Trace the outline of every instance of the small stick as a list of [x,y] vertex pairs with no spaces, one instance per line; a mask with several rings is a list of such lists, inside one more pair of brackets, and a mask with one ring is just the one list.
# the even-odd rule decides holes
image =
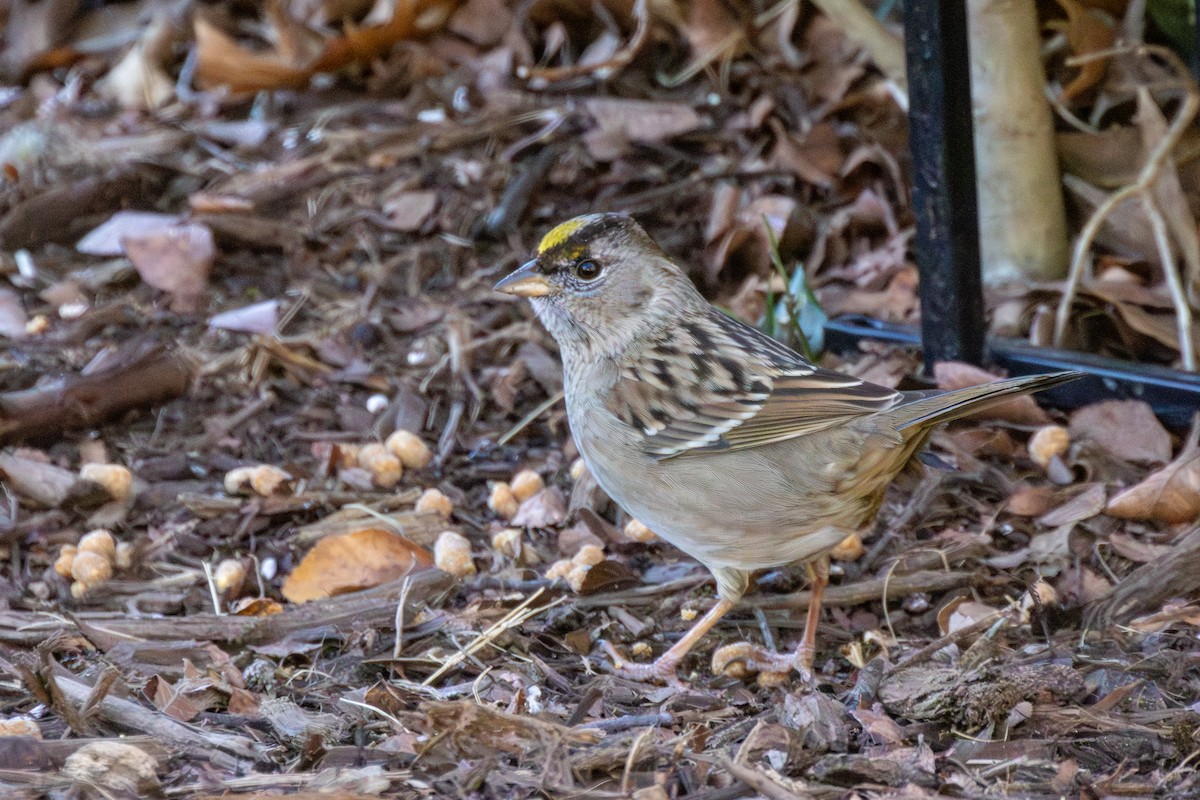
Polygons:
[[983,618],[951,632],[931,642],[908,656],[886,671],[886,675],[892,675],[923,661],[943,648],[961,641],[977,633],[981,633],[1006,617],[1008,611],[998,611]]

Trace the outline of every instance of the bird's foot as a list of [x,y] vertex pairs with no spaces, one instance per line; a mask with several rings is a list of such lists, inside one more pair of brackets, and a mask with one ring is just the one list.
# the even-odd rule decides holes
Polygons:
[[632,680],[640,682],[654,682],[681,687],[682,683],[677,673],[679,661],[665,654],[649,664],[629,662],[606,640],[601,640],[597,643],[608,655],[611,660],[613,674]]
[[718,648],[713,654],[712,667],[714,674],[743,679],[756,675],[759,684],[765,686],[778,686],[786,683],[793,669],[799,672],[804,682],[812,682],[812,654],[802,648],[794,652],[781,654],[747,642],[738,642]]

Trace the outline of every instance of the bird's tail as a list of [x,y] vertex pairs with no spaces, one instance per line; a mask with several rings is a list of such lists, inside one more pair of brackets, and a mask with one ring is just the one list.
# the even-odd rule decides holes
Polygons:
[[1085,373],[1077,371],[1063,371],[1054,373],[1018,377],[919,397],[886,413],[894,419],[898,419],[897,431],[917,426],[924,428],[961,418],[989,405],[1020,395],[1043,390],[1082,377]]

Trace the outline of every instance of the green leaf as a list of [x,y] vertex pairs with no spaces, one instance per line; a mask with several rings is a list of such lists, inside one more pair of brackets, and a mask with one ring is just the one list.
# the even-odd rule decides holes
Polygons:
[[782,261],[774,233],[765,215],[764,219],[772,264],[788,289],[777,301],[772,292],[768,291],[766,309],[762,329],[770,335],[796,348],[810,361],[814,361],[824,347],[824,326],[828,318],[806,281],[806,274],[802,264],[796,264],[790,276]]

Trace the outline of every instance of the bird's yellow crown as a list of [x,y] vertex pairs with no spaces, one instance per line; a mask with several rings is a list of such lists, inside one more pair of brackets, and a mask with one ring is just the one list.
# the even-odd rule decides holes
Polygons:
[[536,251],[539,256],[550,250],[563,244],[574,234],[603,215],[591,214],[577,217],[561,223],[546,233],[539,243]]

